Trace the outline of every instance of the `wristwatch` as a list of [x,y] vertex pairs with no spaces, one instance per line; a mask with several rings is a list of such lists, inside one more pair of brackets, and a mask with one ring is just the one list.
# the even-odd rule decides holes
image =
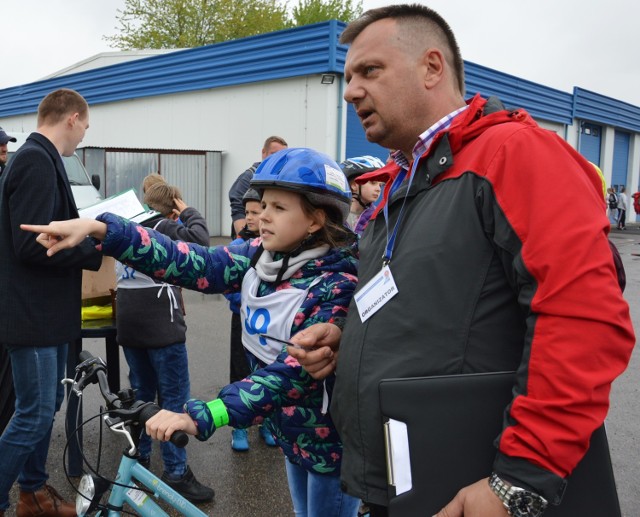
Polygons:
[[514,486],[500,478],[497,474],[493,473],[489,479],[489,486],[502,502],[511,517],[541,517],[546,509],[548,504],[547,500],[538,494],[519,487]]

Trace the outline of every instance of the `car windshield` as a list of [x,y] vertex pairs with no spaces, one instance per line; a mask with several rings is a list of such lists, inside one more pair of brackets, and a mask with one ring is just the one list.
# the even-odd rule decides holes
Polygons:
[[[62,158],[69,181],[70,185],[91,185],[91,183],[78,156],[74,154],[71,156],[63,156]],[[9,151],[8,156],[10,160],[14,153]]]
[[70,184],[73,185],[89,185],[91,184],[79,159],[76,155],[71,155],[73,156],[63,157],[64,164]]

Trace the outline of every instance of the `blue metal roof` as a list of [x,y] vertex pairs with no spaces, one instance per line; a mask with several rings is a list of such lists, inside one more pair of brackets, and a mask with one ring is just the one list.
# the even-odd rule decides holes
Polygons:
[[532,82],[473,63],[465,61],[465,84],[467,95],[471,96],[477,92],[481,93],[483,97],[496,96],[507,106],[513,108],[525,108],[533,117],[565,124],[571,124],[573,107],[571,94]]
[[334,20],[326,22],[234,40],[113,65],[0,90],[0,116],[6,116],[36,112],[38,104],[47,93],[62,87],[71,88],[82,94],[90,105],[157,95],[177,93],[319,73],[343,73],[347,47],[338,43],[339,35],[345,27],[345,23]]
[[593,92],[578,87],[574,87],[573,102],[573,117],[584,120],[606,124],[611,126],[636,132],[640,132],[640,107]]
[[[333,73],[342,76],[348,46],[339,44],[338,37],[347,24],[333,20],[324,22],[131,61],[0,90],[0,117],[36,112],[40,100],[49,92],[62,87],[72,88],[80,92],[91,105],[151,96],[187,92],[312,74]],[[509,107],[523,107],[535,117],[570,125],[575,117],[640,132],[640,108],[576,87],[573,94],[554,89],[479,65],[465,61],[465,83],[469,96],[479,91],[483,96],[496,95]]]

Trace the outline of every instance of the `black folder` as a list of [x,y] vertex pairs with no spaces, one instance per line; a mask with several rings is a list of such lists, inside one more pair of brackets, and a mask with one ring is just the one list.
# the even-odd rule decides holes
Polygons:
[[[397,496],[395,486],[389,485],[389,513],[390,517],[429,516],[434,515],[453,498],[459,489],[490,475],[496,452],[494,442],[501,430],[504,410],[511,400],[515,374],[511,372],[458,375],[399,379],[384,379],[379,386],[381,412],[386,423],[390,419],[404,422],[407,426],[412,488]],[[604,425],[593,433],[588,452],[569,478],[562,503],[558,506],[549,505],[544,517],[620,517],[621,513]],[[387,463],[390,468],[389,446],[387,447]]]

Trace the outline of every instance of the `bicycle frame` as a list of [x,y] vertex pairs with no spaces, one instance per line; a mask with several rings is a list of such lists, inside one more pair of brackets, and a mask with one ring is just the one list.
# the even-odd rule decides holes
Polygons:
[[125,486],[113,485],[108,501],[109,510],[101,510],[98,515],[112,517],[120,516],[124,503],[128,504],[135,512],[144,517],[163,516],[169,515],[155,502],[151,495],[139,489],[137,482],[153,492],[153,496],[165,502],[186,517],[207,517],[204,513],[171,488],[155,475],[139,464],[137,460],[123,455],[119,468],[116,481]]
[[[169,516],[156,501],[160,500],[186,517],[208,517],[203,512],[138,462],[139,454],[137,448],[138,440],[133,438],[131,430],[135,430],[160,409],[155,404],[135,402],[132,390],[122,390],[116,396],[109,391],[104,362],[83,350],[80,355],[83,361],[76,369],[76,379],[64,379],[62,383],[72,383],[73,389],[77,396],[81,396],[86,385],[97,382],[108,407],[107,411],[102,415],[108,429],[125,437],[129,445],[123,452],[115,480],[108,479],[99,474],[90,467],[93,474],[84,474],[77,489],[76,510],[79,517],[91,514],[103,517],[118,517],[123,513],[135,513],[144,517]],[[189,441],[185,433],[182,437],[172,435],[172,442],[181,448]],[[107,503],[101,502],[107,491],[111,491]],[[125,503],[132,510],[124,509]],[[89,464],[83,456],[84,461]]]

